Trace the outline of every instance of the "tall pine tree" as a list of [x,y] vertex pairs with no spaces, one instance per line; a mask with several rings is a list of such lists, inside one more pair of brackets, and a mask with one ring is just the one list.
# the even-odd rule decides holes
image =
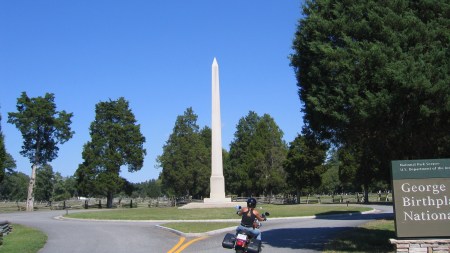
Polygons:
[[32,166],[32,168],[28,190],[27,205],[27,211],[34,211],[34,189],[36,177],[36,171],[38,167],[46,164],[56,158],[59,150],[58,144],[62,144],[69,140],[73,136],[74,132],[70,128],[72,113],[68,113],[64,111],[56,111],[56,105],[54,101],[54,94],[50,93],[46,93],[44,97],[37,97],[31,98],[27,96],[26,92],[22,92],[21,96],[17,100],[17,112],[8,112],[8,123],[14,124],[22,134],[24,141],[20,154],[28,158]]
[[[303,9],[304,16],[299,22],[293,46],[295,52],[291,57],[291,63],[295,70],[297,76],[300,99],[304,104],[303,110],[305,123],[322,138],[332,141],[336,146],[345,146],[347,151],[354,151],[355,164],[359,164],[356,174],[364,186],[366,193],[373,176],[389,181],[390,161],[400,159],[440,158],[450,156],[450,71],[450,6],[447,1],[438,0],[426,1],[383,1],[367,0],[361,1],[317,0],[307,1]],[[378,173],[370,172],[379,169]]]
[[209,181],[211,174],[211,158],[210,154],[211,138],[211,130],[205,127],[202,131],[197,124],[198,116],[194,113],[192,108],[190,107],[181,115],[177,117],[173,131],[163,148],[163,153],[157,159],[159,165],[162,169],[160,177],[162,182],[163,188],[168,194],[178,196],[192,196],[195,198],[200,198],[205,197],[208,193],[209,185]]
[[257,195],[267,195],[279,193],[285,188],[285,174],[282,165],[286,156],[287,148],[283,139],[283,133],[270,115],[264,114],[261,118],[255,111],[250,111],[247,116],[240,119],[235,133],[235,137],[230,146],[229,161],[224,171],[226,185],[230,192],[240,195],[248,196]]
[[122,190],[127,181],[120,176],[121,166],[127,166],[129,172],[134,172],[140,170],[143,166],[146,150],[143,146],[145,139],[140,130],[140,126],[137,121],[125,98],[122,97],[116,100],[112,100],[98,103],[95,110],[96,114],[95,119],[91,124],[90,129],[91,140],[84,145],[82,155],[84,162],[80,165],[76,172],[78,188],[82,194],[107,196],[107,208],[112,208],[114,194]]

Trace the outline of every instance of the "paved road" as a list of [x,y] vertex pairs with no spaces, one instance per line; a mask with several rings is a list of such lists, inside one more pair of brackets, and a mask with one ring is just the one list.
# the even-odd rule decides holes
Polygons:
[[[191,253],[207,253],[234,252],[221,247],[221,243],[226,231],[204,237],[184,237],[169,231],[155,227],[161,222],[117,222],[95,221],[65,220],[54,219],[54,217],[65,214],[65,211],[2,214],[2,218],[14,223],[35,227],[47,233],[49,240],[40,253],[83,253],[87,252],[106,253],[132,253],[137,252],[160,253]],[[372,206],[380,211],[375,213],[340,216],[331,216],[320,219],[307,218],[295,219],[271,219],[263,225],[263,252],[274,252],[278,253],[291,252],[320,252],[324,244],[328,239],[336,234],[374,219],[389,216],[393,217],[392,206]]]
[[48,240],[45,246],[39,253],[84,253],[88,252],[103,253],[122,253],[120,252],[133,253],[168,252],[179,240],[179,236],[168,231],[159,229],[155,225],[160,224],[155,222],[111,222],[68,220],[58,220],[53,218],[65,214],[65,211],[47,211],[49,212],[17,213],[2,215],[0,219],[37,228],[48,234]]
[[[262,230],[263,252],[275,253],[296,252],[308,253],[309,252],[321,252],[325,243],[336,234],[375,219],[385,217],[393,217],[392,206],[371,206],[379,211],[368,214],[359,214],[340,216],[330,216],[320,219],[309,218],[293,219],[271,219],[263,224]],[[192,245],[182,252],[187,253],[195,253],[193,252],[210,253],[214,252],[221,253],[232,253],[233,251],[226,249],[221,249],[216,246],[220,245],[225,233],[222,233],[217,235],[209,237]]]

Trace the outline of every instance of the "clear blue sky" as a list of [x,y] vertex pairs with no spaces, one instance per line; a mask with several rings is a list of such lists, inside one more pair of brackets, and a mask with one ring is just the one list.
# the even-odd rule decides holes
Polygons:
[[0,1],[0,111],[2,118],[1,124],[7,150],[16,160],[18,170],[29,175],[31,166],[28,160],[19,154],[23,142],[20,132],[11,124],[7,123],[7,112],[16,111],[17,99],[23,90],[31,97],[43,96],[47,92],[54,93],[57,110],[65,110],[74,114],[72,126],[75,134],[71,140],[60,146],[59,156],[50,165],[64,176],[72,176],[82,161],[81,153],[83,144],[90,141],[89,127],[95,116],[94,108],[98,102],[123,97],[128,101],[146,139],[147,154],[143,168],[137,173],[121,172],[123,176],[133,183],[158,178],[161,168],[155,168],[157,155],[161,155],[163,146],[172,132],[177,116],[182,114],[190,106],[197,115],[199,127],[211,126],[211,64],[216,56],[220,70],[220,81],[223,148],[229,150],[239,120],[253,110],[261,116],[266,113],[272,116],[283,132],[285,141],[290,143],[302,129],[301,105],[297,93],[295,75],[288,58],[292,52],[292,44],[297,23],[301,15],[301,1],[287,0],[248,1],[176,0],[92,1],[88,0],[72,1],[22,1]]

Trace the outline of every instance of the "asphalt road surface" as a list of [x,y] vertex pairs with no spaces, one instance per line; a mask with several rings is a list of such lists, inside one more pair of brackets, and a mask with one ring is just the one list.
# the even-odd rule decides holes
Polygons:
[[[44,232],[48,235],[48,240],[45,246],[39,253],[84,253],[88,252],[103,253],[138,253],[142,252],[149,253],[208,253],[235,252],[231,250],[222,248],[221,243],[227,231],[195,237],[185,236],[157,227],[162,222],[125,222],[70,220],[54,218],[65,214],[65,211],[46,211],[48,212],[18,213],[2,214],[0,219],[37,228]],[[327,241],[338,233],[375,219],[385,217],[393,217],[392,206],[378,206],[371,206],[378,211],[365,214],[339,215],[320,218],[270,219],[263,224],[262,230],[263,252],[275,253],[294,252],[320,252]]]

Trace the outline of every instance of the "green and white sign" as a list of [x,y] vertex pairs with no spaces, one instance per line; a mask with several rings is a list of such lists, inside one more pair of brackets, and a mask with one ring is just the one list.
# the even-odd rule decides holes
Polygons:
[[430,160],[410,160],[392,161],[392,180],[394,199],[395,223],[397,237],[404,238],[431,237],[450,237],[450,159],[432,159]]

